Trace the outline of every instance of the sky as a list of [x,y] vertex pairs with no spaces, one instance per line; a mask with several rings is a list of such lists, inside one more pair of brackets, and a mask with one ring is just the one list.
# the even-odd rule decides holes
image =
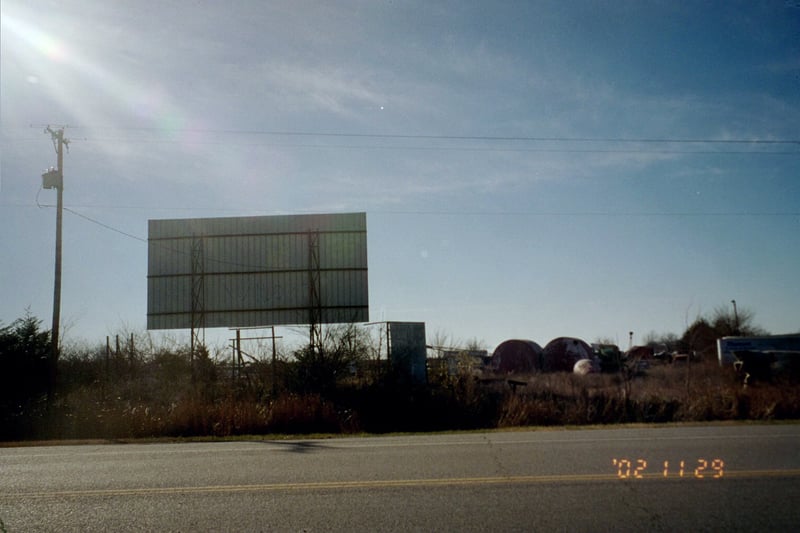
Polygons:
[[468,2],[127,0],[3,0],[0,6],[0,324],[7,325],[29,311],[49,329],[52,316],[56,193],[41,188],[41,173],[57,163],[47,125],[64,125],[69,149],[64,156],[62,342],[104,343],[107,334],[145,330],[147,306],[147,219],[367,212],[370,320],[425,322],[429,339],[447,337],[452,344],[475,339],[490,351],[507,338],[531,339],[542,345],[559,336],[614,340],[626,348],[632,331],[635,343],[650,333],[681,333],[698,317],[735,302],[755,314],[755,323],[773,333],[800,332],[800,8],[795,1],[590,1]]

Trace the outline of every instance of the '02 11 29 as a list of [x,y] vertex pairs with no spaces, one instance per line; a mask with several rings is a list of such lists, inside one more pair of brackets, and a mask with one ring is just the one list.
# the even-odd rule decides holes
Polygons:
[[725,464],[722,459],[716,459],[708,460],[701,458],[692,463],[684,460],[676,461],[664,461],[658,465],[659,472],[652,468],[648,471],[649,462],[645,459],[629,459],[625,458],[619,459],[614,458],[611,463],[617,469],[616,473],[619,479],[638,479],[658,477],[665,478],[694,478],[701,479],[708,478],[719,479],[724,476]]

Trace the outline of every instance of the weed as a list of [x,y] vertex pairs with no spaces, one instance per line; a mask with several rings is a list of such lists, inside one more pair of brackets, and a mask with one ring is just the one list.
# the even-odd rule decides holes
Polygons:
[[[230,369],[212,359],[204,360],[204,369],[194,376],[185,351],[159,351],[149,357],[125,358],[111,365],[90,356],[65,359],[62,384],[55,401],[48,409],[42,397],[0,411],[0,440],[51,439],[122,439],[164,436],[207,436],[224,437],[244,434],[420,431],[546,425],[565,425],[724,420],[774,420],[800,418],[800,390],[792,383],[759,381],[746,387],[727,369],[720,368],[715,361],[695,361],[678,364],[655,364],[648,369],[581,376],[570,373],[536,373],[520,376],[479,379],[470,372],[441,376],[428,386],[402,386],[372,372],[369,379],[352,376],[325,391],[291,393],[286,383],[274,384],[272,376],[260,371],[242,372],[236,379],[219,377],[230,376]],[[284,361],[281,375],[293,376],[289,363]]]

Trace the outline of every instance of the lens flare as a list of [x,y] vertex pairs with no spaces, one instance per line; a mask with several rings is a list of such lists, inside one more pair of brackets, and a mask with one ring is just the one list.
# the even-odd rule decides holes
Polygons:
[[[202,132],[208,125],[187,115],[168,90],[157,81],[134,79],[122,75],[113,62],[102,62],[102,54],[96,46],[83,51],[80,46],[70,47],[46,28],[59,27],[33,18],[35,14],[25,17],[9,14],[4,10],[0,18],[3,32],[8,32],[19,51],[21,63],[38,67],[38,72],[31,72],[26,79],[29,84],[39,85],[66,108],[82,127],[102,126],[111,120],[116,124],[120,119],[115,104],[120,105],[138,124],[145,123],[154,127],[158,134],[170,141],[179,143],[185,150],[196,150],[206,139]],[[96,96],[94,101],[74,95],[85,95],[88,89]],[[60,68],[50,68],[55,62]]]
[[68,51],[64,43],[54,37],[27,23],[10,15],[4,14],[2,18],[2,26],[9,31],[50,60],[58,62],[64,62],[68,56]]

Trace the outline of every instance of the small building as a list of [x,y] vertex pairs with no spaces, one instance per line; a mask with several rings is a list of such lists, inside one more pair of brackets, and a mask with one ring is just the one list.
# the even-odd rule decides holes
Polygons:
[[633,346],[627,353],[627,358],[634,360],[650,360],[654,358],[654,347],[650,346]]
[[407,322],[387,322],[388,340],[387,344],[388,358],[396,379],[401,383],[415,385],[423,385],[427,383],[427,359],[425,323]]

